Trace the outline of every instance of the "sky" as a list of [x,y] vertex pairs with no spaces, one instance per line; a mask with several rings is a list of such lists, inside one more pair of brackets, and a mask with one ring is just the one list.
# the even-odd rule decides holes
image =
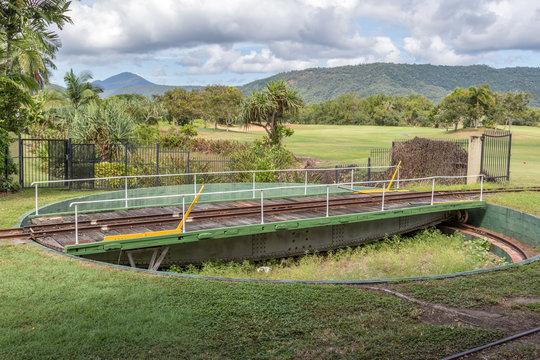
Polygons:
[[461,65],[484,64],[497,68],[523,66],[540,67],[540,0],[534,0],[338,0],[120,0],[85,0],[72,2],[69,14],[73,21],[58,32],[63,43],[55,61],[58,70],[53,71],[52,82],[62,84],[64,74],[72,68],[76,72],[90,70],[97,81],[125,71],[133,72],[156,84],[175,85],[240,85],[281,72],[318,67],[330,67],[378,62],[443,65]]

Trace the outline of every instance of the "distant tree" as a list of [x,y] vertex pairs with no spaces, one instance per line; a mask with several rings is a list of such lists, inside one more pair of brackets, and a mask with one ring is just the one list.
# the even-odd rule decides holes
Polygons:
[[93,85],[88,81],[92,79],[92,74],[87,71],[82,71],[79,75],[75,75],[72,68],[70,71],[65,74],[64,79],[66,86],[64,93],[66,98],[67,98],[77,113],[79,107],[94,101],[99,98],[98,94],[102,92],[102,88]]
[[474,129],[478,128],[479,120],[488,113],[490,106],[494,105],[495,101],[493,92],[489,91],[489,85],[481,85],[478,87],[473,86],[468,89],[469,93],[469,112],[474,125]]
[[497,94],[496,101],[500,104],[502,109],[501,113],[504,118],[503,122],[505,126],[511,127],[514,120],[523,118],[526,114],[527,110],[527,106],[529,102],[534,96],[528,92],[515,92],[509,91],[509,92]]
[[440,104],[434,108],[435,117],[434,115],[436,125],[448,128],[453,124],[454,126],[454,131],[457,131],[460,121],[464,121],[468,117],[469,97],[469,91],[458,87],[443,99]]
[[281,123],[285,113],[296,113],[303,105],[303,100],[296,90],[291,89],[283,80],[269,82],[263,90],[254,92],[242,102],[241,111],[241,118],[245,125],[253,124],[264,128],[267,134],[269,144],[280,146],[283,136],[290,136],[292,133],[283,127]]
[[5,76],[12,78],[32,89],[44,86],[48,81],[49,69],[55,69],[53,61],[56,52],[61,45],[58,35],[50,29],[52,25],[61,30],[65,23],[71,23],[71,18],[66,15],[71,2],[63,0],[6,0],[0,2],[0,68]]
[[177,88],[166,91],[164,95],[160,98],[172,119],[177,125],[185,125],[202,116],[203,112],[203,96],[199,90],[188,91],[182,88]]
[[238,115],[240,105],[242,101],[243,95],[236,87],[222,86],[214,85],[216,86],[207,86],[204,90],[204,110],[205,128],[206,126],[206,116],[207,116],[214,121],[214,127],[217,128],[217,124],[220,123],[224,124],[228,127]]

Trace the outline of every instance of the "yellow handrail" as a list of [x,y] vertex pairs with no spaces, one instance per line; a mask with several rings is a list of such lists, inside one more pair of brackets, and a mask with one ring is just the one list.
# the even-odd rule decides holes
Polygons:
[[151,236],[162,235],[177,234],[182,232],[182,228],[183,224],[186,220],[198,199],[204,188],[204,185],[203,185],[191,204],[187,211],[183,217],[180,223],[176,229],[150,232],[130,234],[115,235],[109,236],[104,237],[103,241],[121,240]]

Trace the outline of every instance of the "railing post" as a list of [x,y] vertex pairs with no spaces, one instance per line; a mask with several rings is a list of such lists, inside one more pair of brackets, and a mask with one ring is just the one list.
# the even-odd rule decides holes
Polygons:
[[78,228],[78,206],[79,205],[75,204],[75,244],[79,245]]
[[263,201],[264,201],[263,194],[263,190],[261,190],[260,193],[261,209],[261,224],[264,224],[264,218]]
[[338,171],[338,165],[335,165],[335,182],[336,184],[340,183],[338,182],[339,178]]
[[382,194],[382,200],[381,211],[384,211],[384,207],[385,195],[385,191],[386,187],[384,182],[383,181]]
[[125,181],[124,187],[125,189],[124,193],[125,195],[125,208],[128,208],[128,180],[127,176],[124,177]]
[[484,180],[484,176],[482,173],[481,178],[481,186],[480,197],[480,201],[484,200],[483,199],[483,186]]
[[368,157],[368,165],[367,182],[367,186],[370,187],[371,173],[371,157]]
[[35,215],[38,215],[38,185],[36,182],[35,187]]
[[197,192],[197,176],[198,175],[194,174],[194,194],[198,193]]
[[326,217],[329,217],[329,185],[327,185],[326,188],[327,191],[325,192],[327,193],[326,196]]
[[434,203],[434,195],[435,181],[435,177],[433,177],[432,184],[432,189],[431,200],[431,204],[429,205],[433,205]]
[[185,233],[186,223],[187,219],[184,219],[185,215],[185,195],[182,195],[182,220],[183,218],[182,225],[182,232]]
[[156,187],[160,186],[159,185],[159,149],[160,151],[159,143],[156,143]]
[[123,175],[127,176],[128,174],[128,154],[127,143],[124,143],[124,149],[125,165],[125,174]]
[[354,178],[354,169],[351,169],[351,190],[353,190]]
[[252,173],[253,177],[252,175],[253,179],[253,197],[255,200],[255,197],[256,181],[255,171],[253,171]]
[[305,182],[304,195],[307,195],[307,183],[308,177],[307,170],[305,170]]
[[187,184],[189,184],[189,180],[190,164],[190,153],[191,152],[187,151],[187,158],[186,165],[186,169],[185,171],[187,175],[186,178]]
[[401,188],[400,187],[400,167],[398,167],[397,170],[397,189]]
[[[72,141],[71,137],[70,137],[67,144],[68,148],[68,170],[67,168],[68,174],[68,180],[73,180],[73,156]],[[69,181],[69,190],[72,190],[72,186],[73,182]]]

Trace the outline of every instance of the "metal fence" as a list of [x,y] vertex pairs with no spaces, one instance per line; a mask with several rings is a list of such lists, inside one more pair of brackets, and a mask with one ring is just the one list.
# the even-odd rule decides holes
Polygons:
[[[131,146],[123,144],[113,144],[97,146],[96,144],[74,143],[69,139],[29,139],[19,138],[18,145],[18,161],[19,181],[22,188],[29,188],[33,182],[42,182],[39,187],[44,187],[88,189],[114,189],[123,188],[124,184],[117,180],[92,180],[96,178],[115,176],[153,175],[201,172],[218,172],[231,170],[232,160],[218,155],[209,155],[174,149],[166,149],[157,144],[153,146]],[[135,180],[130,186],[137,187],[184,184],[191,181],[190,177],[157,177],[146,177]],[[70,180],[72,179],[93,179],[78,182],[62,181],[50,182],[56,180]],[[207,183],[213,179],[205,179]]]
[[481,173],[486,176],[486,181],[509,181],[510,171],[511,146],[512,136],[511,131],[493,130],[485,131],[482,137]]

